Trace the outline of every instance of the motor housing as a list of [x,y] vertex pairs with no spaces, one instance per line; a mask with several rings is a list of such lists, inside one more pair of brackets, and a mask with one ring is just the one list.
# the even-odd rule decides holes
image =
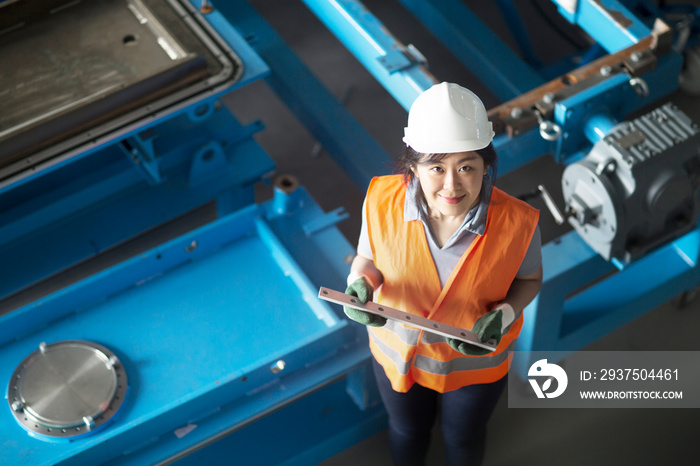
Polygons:
[[585,158],[566,167],[562,176],[562,188],[570,223],[591,247],[607,260],[632,261],[657,246],[694,228],[698,218],[698,188],[700,184],[700,131],[693,121],[673,104],[668,103],[636,119],[618,124],[602,139],[596,143]]

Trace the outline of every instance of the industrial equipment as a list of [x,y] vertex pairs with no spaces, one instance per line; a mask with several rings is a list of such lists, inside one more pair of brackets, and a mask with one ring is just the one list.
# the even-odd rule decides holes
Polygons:
[[[230,48],[213,34],[211,28],[177,2],[142,0],[119,2],[104,0],[84,3],[79,6],[65,0],[54,0],[47,2],[11,2],[3,6],[0,28],[3,32],[4,87],[2,91],[3,107],[0,138],[3,180],[31,168],[39,169],[56,162],[55,158],[78,145],[101,141],[109,133],[124,134],[124,127],[143,127],[145,121],[184,104],[190,105],[203,98],[203,94],[220,91],[236,82],[242,74],[241,61]],[[157,163],[138,154],[139,148],[126,141],[122,145],[149,175],[158,181]],[[203,106],[196,110],[203,117],[208,109]]]
[[[224,94],[244,90],[246,84],[272,76],[271,69],[220,11],[184,0],[101,0],[89,2],[26,0],[0,3],[0,108],[0,370],[6,402],[0,413],[0,461],[21,464],[148,464],[193,461],[219,447],[204,447],[218,442],[241,452],[261,430],[290,442],[286,447],[250,452],[246,464],[309,464],[324,458],[384,426],[384,412],[367,381],[369,352],[361,329],[348,324],[332,307],[315,299],[319,282],[343,284],[348,266],[343,259],[353,250],[334,225],[347,216],[341,207],[326,214],[292,176],[272,176],[276,165],[252,137],[264,127],[258,120],[243,126],[219,100]],[[273,184],[274,197],[255,204],[255,184]],[[288,427],[301,418],[316,420],[302,430]],[[256,18],[254,11],[238,8],[236,19]],[[261,25],[259,36],[275,36]]]
[[615,260],[627,263],[642,256],[655,247],[694,228],[698,218],[698,196],[700,161],[700,129],[685,114],[669,103],[633,120],[616,125],[602,140],[596,143],[591,151],[583,160],[568,165],[563,172],[562,187],[566,204],[566,216],[585,241],[606,260]]
[[119,411],[124,402],[129,384],[127,375],[117,356],[109,350],[94,343],[85,341],[66,341],[47,345],[43,343],[21,363],[11,377],[7,400],[12,400],[11,407],[16,420],[35,438],[75,438],[93,433],[109,423]]

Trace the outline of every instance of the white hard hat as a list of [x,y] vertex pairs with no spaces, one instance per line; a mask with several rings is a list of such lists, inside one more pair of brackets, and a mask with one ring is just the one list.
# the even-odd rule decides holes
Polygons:
[[435,85],[422,93],[413,103],[409,112],[408,121],[403,141],[419,153],[452,153],[479,150],[489,145],[494,137],[494,132],[483,103],[473,92],[456,84],[444,82]]

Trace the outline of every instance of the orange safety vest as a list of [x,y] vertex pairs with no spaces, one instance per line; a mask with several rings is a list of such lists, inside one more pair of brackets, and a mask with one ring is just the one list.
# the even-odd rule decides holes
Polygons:
[[[407,221],[403,218],[406,189],[401,174],[373,178],[367,193],[366,222],[374,264],[382,272],[384,279],[376,300],[385,305],[456,327],[471,329],[475,321],[504,299],[526,253],[538,221],[539,211],[494,187],[492,191],[484,234],[476,237],[461,258],[442,289],[421,221]],[[472,384],[493,382],[503,377],[510,367],[509,351],[514,350],[515,341],[522,327],[522,315],[520,311],[493,353],[482,356],[468,356],[452,349],[444,337],[410,327],[395,321],[388,321],[384,327],[368,327],[372,354],[384,369],[395,391],[406,392],[415,383],[442,393]]]

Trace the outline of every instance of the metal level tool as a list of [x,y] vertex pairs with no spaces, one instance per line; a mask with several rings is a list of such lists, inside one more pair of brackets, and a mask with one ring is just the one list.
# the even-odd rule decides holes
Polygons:
[[455,327],[402,311],[370,301],[363,304],[354,296],[327,288],[321,286],[318,296],[320,299],[356,309],[409,325],[412,327],[449,338],[453,338],[490,351],[495,351],[497,345],[496,341],[492,339],[486,342],[481,342],[476,334],[469,330]]

